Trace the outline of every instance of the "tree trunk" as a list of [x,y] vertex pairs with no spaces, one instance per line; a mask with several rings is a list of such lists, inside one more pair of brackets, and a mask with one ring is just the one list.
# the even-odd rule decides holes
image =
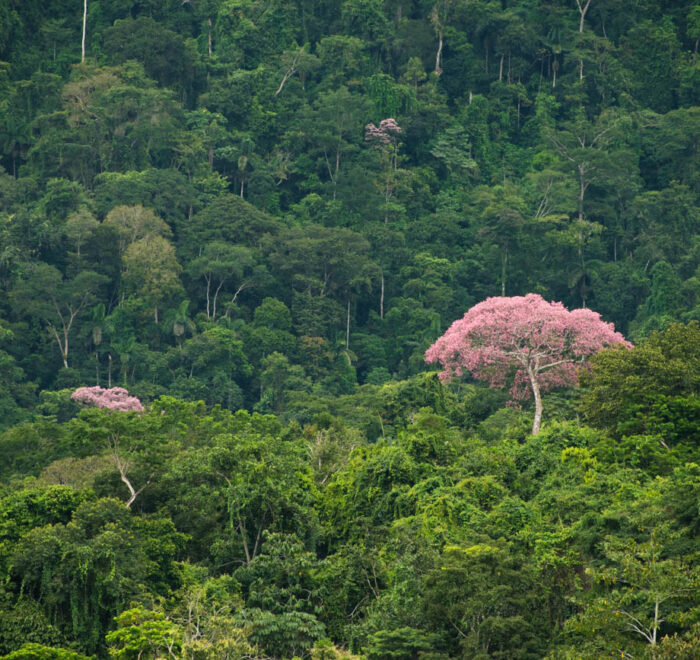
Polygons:
[[214,319],[216,318],[217,310],[217,301],[219,293],[225,281],[226,280],[222,280],[218,286],[215,292],[213,299],[212,316],[211,318]]
[[580,14],[579,33],[583,33],[584,22],[585,16],[590,5],[591,0],[586,0],[585,4],[583,7],[580,0],[576,0],[578,8]]
[[64,341],[62,355],[65,368],[68,368],[68,362],[69,340],[69,329],[64,326],[63,332],[64,336]]
[[85,62],[85,54],[86,32],[87,8],[87,0],[84,0],[84,7],[82,27],[81,55],[81,63]]
[[528,367],[528,374],[535,401],[535,412],[533,422],[532,434],[533,436],[538,434],[540,430],[542,415],[542,403],[540,390],[536,375],[532,367]]
[[583,164],[580,164],[577,166],[579,175],[579,185],[578,208],[578,214],[579,222],[582,222],[584,217],[583,210],[586,189],[585,178],[585,168]]
[[210,300],[211,280],[211,276],[205,276],[206,286],[206,314],[208,319],[211,319]]
[[69,367],[67,359],[68,359],[68,338],[65,327],[64,325],[63,332],[65,341],[65,345],[62,341],[56,329],[53,325],[49,324],[48,327],[55,339],[59,347],[59,351],[65,368]]
[[129,461],[123,459],[119,452],[119,441],[117,436],[112,436],[108,441],[112,454],[114,464],[120,474],[120,478],[127,487],[130,493],[130,496],[126,504],[126,508],[130,508],[133,503],[138,496],[150,483],[149,478],[144,485],[136,491],[127,475],[127,471],[129,467]]
[[659,599],[655,600],[654,615],[654,619],[652,637],[651,645],[656,645],[657,641],[657,631],[660,624],[659,615]]
[[438,48],[436,56],[435,72],[438,77],[442,75],[443,71],[442,70],[441,65],[443,46],[443,32],[441,27],[438,31]]
[[384,319],[384,306],[385,284],[384,274],[382,270],[381,275],[381,280],[380,303],[380,319]]
[[350,299],[348,299],[347,304],[346,328],[346,350],[349,350],[350,328]]
[[212,55],[212,21],[210,17],[208,20],[208,53],[211,58]]
[[[584,22],[585,16],[592,0],[586,0],[585,4],[582,7],[581,0],[576,0],[577,5],[580,16],[579,29],[579,34],[583,34]],[[579,79],[583,81],[583,61],[580,57],[579,62]]]

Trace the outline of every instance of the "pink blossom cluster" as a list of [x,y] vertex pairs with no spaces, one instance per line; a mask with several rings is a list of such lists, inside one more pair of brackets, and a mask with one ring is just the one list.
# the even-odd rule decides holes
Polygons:
[[136,411],[140,412],[145,409],[137,397],[130,396],[127,390],[120,387],[116,387],[107,389],[97,386],[92,387],[82,387],[77,389],[71,396],[72,399],[86,405],[120,411]]
[[367,124],[365,128],[365,141],[375,141],[381,145],[387,145],[391,143],[393,139],[403,131],[394,118],[388,118],[382,120],[377,128],[374,123]]
[[456,321],[426,352],[426,361],[430,363],[438,362],[443,368],[439,378],[446,380],[468,373],[494,387],[502,387],[512,378],[511,395],[515,401],[530,395],[530,384],[535,377],[542,391],[558,387],[577,385],[577,368],[589,357],[604,347],[617,344],[633,347],[611,324],[603,321],[599,314],[587,309],[567,310],[560,302],[548,302],[535,293],[521,297],[492,297],[472,307],[463,318]]

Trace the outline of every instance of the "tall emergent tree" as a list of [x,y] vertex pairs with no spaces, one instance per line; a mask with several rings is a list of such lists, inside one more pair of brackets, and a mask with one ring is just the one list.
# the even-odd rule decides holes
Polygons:
[[587,309],[568,310],[560,303],[546,301],[538,294],[529,294],[523,297],[492,297],[472,307],[462,319],[455,321],[445,333],[426,351],[426,361],[430,363],[439,362],[443,368],[440,377],[443,381],[470,371],[475,378],[487,381],[492,387],[502,387],[512,378],[511,394],[514,400],[526,398],[531,390],[535,403],[535,412],[532,432],[535,436],[540,430],[542,414],[541,391],[553,388],[575,385],[577,381],[577,366],[605,346],[621,343],[631,346],[612,324],[602,321],[599,314]]

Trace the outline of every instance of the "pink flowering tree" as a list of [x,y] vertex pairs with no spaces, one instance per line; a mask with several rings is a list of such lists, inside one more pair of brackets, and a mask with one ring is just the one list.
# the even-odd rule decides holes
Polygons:
[[384,169],[381,185],[385,200],[384,207],[384,222],[388,223],[390,203],[397,185],[398,154],[399,148],[398,143],[402,130],[394,118],[382,119],[378,127],[374,123],[370,123],[365,126],[365,141],[373,145],[380,153]]
[[134,411],[141,412],[145,409],[137,397],[130,396],[127,390],[121,387],[117,387],[106,389],[99,386],[92,387],[82,387],[77,389],[71,396],[72,399],[82,404],[94,407],[122,411]]
[[[89,407],[105,409],[110,411],[137,412],[143,412],[144,408],[139,399],[130,395],[126,389],[119,387],[106,389],[98,386],[78,388],[71,396],[72,399]],[[127,509],[131,506],[137,497],[150,483],[150,478],[139,489],[135,489],[128,475],[131,466],[130,453],[124,451],[120,441],[120,434],[117,430],[118,426],[112,425],[112,431],[108,434],[107,443],[111,458],[120,475],[121,480],[128,488],[130,496],[126,504]]]
[[553,388],[577,385],[577,368],[605,346],[616,344],[632,345],[609,323],[602,321],[599,314],[587,309],[567,310],[561,303],[545,301],[540,295],[529,294],[523,297],[492,297],[472,307],[463,318],[456,321],[428,350],[425,357],[428,363],[439,363],[444,369],[439,375],[443,381],[469,373],[475,378],[486,381],[493,387],[502,387],[512,381],[511,394],[513,402],[534,396],[535,410],[532,433],[536,435],[540,429],[542,414],[541,393]]

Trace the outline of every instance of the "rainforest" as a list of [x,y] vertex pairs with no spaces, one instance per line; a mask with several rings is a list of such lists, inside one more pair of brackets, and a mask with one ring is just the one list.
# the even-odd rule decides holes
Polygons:
[[11,660],[451,660],[698,659],[700,645],[700,4],[686,0],[0,0],[0,658]]

